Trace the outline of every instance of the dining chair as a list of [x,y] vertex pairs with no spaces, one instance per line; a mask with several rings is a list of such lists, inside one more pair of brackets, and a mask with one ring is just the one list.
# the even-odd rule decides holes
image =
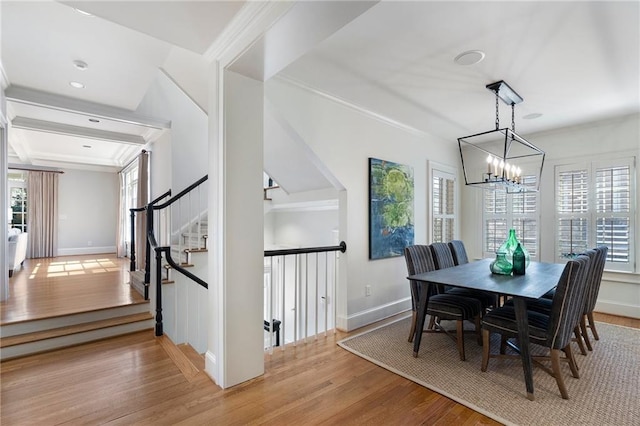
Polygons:
[[[545,357],[536,357],[537,360],[543,359],[551,361],[551,370],[543,366],[545,371],[555,378],[558,388],[563,399],[569,398],[560,367],[560,360],[568,362],[573,377],[579,378],[578,369],[571,351],[571,341],[575,326],[583,310],[586,283],[585,275],[589,267],[590,259],[585,255],[581,255],[568,261],[558,282],[549,315],[534,311],[527,310],[530,343],[540,345],[549,349],[549,355]],[[518,326],[515,316],[515,308],[509,304],[488,312],[483,319],[483,353],[481,370],[486,373],[489,359],[498,357],[521,358],[519,356],[505,355],[506,339],[518,337]],[[497,333],[502,335],[500,354],[490,354],[490,333]],[[560,357],[561,353],[565,354],[564,358]]]
[[[459,296],[470,297],[480,301],[482,307],[481,316],[488,308],[497,306],[497,298],[496,294],[470,289],[450,287],[446,287],[443,291],[447,294],[454,294]],[[448,243],[438,243],[430,244],[434,258],[436,269],[443,269],[460,265],[454,259],[453,251]],[[457,240],[456,246],[458,262],[468,263],[468,258],[462,241]]]
[[[585,278],[587,281],[584,298],[584,310],[577,323],[574,331],[575,339],[579,346],[582,355],[586,355],[588,350],[593,350],[586,328],[590,328],[595,339],[599,340],[595,326],[595,322],[593,318],[593,312],[596,303],[608,251],[608,247],[604,246],[600,246],[593,249],[587,250],[584,254],[590,257],[591,262]],[[527,305],[528,309],[548,314],[551,309],[552,299],[543,296],[542,298],[535,300],[527,301]],[[588,319],[589,325],[586,324]]]
[[459,240],[453,240],[448,242],[448,246],[451,252],[453,259],[455,265],[465,264],[469,262],[467,253],[463,241]]
[[[597,253],[595,260],[595,265],[592,269],[585,300],[584,310],[580,320],[581,334],[589,351],[593,350],[592,346],[587,333],[587,328],[590,328],[595,340],[600,340],[595,325],[593,314],[599,291],[607,256],[608,250],[608,246],[599,246],[594,249]],[[589,323],[587,326],[587,319]]]
[[[417,311],[421,291],[427,291],[428,299],[426,313],[430,318],[428,329],[421,331],[425,333],[434,332],[444,332],[456,342],[461,361],[465,361],[464,336],[464,320],[474,321],[478,344],[481,344],[480,325],[480,317],[481,303],[476,299],[443,293],[439,294],[435,284],[422,284],[413,280],[409,280],[412,299],[412,318],[409,339],[412,343],[416,331]],[[436,269],[430,246],[424,245],[414,245],[405,248],[404,253],[409,275],[432,271]],[[456,320],[456,332],[455,337],[439,323],[443,320]]]

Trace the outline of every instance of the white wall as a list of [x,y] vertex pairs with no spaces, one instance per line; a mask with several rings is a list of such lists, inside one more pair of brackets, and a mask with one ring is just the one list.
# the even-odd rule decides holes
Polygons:
[[[348,248],[346,254],[341,256],[340,296],[345,306],[338,306],[338,327],[350,330],[404,310],[410,309],[410,297],[404,258],[400,257],[372,261],[368,259],[368,158],[373,157],[413,166],[415,185],[415,243],[427,243],[427,161],[431,160],[446,165],[457,167],[459,162],[457,146],[447,141],[385,122],[375,118],[371,115],[277,79],[266,82],[266,96],[336,178],[346,189],[340,199],[340,239],[346,241]],[[372,285],[372,296],[365,296],[365,285]]]
[[[640,186],[638,180],[638,159],[640,159],[640,115],[636,114],[537,134],[526,135],[528,140],[546,152],[539,193],[541,214],[540,221],[540,249],[541,261],[554,262],[555,238],[555,166],[587,160],[626,158],[630,156],[636,156],[636,206],[640,201]],[[635,225],[636,274],[605,272],[596,308],[597,311],[619,315],[640,318],[640,243],[640,219],[636,212]],[[482,218],[480,213],[482,191],[472,188],[463,188],[462,235],[470,255],[476,258],[481,256]]]
[[[170,159],[171,189],[176,193],[186,188],[200,178],[207,174],[208,132],[208,123],[207,116],[199,106],[177,86],[175,82],[162,71],[158,71],[157,77],[136,110],[137,114],[171,120],[171,152]],[[169,188],[156,188],[159,192],[151,195],[158,195]],[[160,169],[153,173],[163,173]]]
[[115,253],[118,199],[119,192],[117,174],[76,170],[70,169],[59,175],[59,198],[58,251],[59,256],[82,254],[107,253]]

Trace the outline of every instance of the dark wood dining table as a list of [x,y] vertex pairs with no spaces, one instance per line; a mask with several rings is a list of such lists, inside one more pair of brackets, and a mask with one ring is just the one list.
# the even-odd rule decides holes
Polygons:
[[[523,365],[527,395],[527,399],[534,400],[534,392],[532,368],[532,360],[529,345],[529,329],[526,311],[526,300],[539,298],[557,285],[565,265],[561,264],[538,262],[531,262],[526,271],[525,275],[502,275],[492,274],[489,267],[493,259],[485,259],[457,266],[408,276],[408,279],[413,280],[419,283],[451,286],[485,291],[512,297],[513,301],[518,329],[518,343]],[[426,309],[428,301],[427,291],[421,291],[418,306],[416,329],[414,339],[414,356],[418,356],[426,315]]]

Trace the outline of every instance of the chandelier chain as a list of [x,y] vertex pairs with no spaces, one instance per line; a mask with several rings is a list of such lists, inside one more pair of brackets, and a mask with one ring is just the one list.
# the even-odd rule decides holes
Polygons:
[[512,132],[515,133],[515,103],[512,103],[511,105],[512,109],[512,113],[511,117],[512,121],[511,123],[512,127]]
[[498,92],[497,90],[495,91],[496,95],[496,108],[495,125],[495,129],[498,130],[499,128],[499,99]]

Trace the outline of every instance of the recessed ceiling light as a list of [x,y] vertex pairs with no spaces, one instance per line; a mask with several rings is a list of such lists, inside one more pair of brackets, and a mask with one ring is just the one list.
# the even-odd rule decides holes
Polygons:
[[86,16],[93,17],[94,15],[90,13],[77,8],[74,8],[75,11],[81,14]]
[[95,123],[99,123],[100,121],[99,119],[93,118],[89,118],[89,121]]
[[459,65],[464,65],[464,66],[476,64],[480,62],[484,59],[485,55],[484,51],[476,50],[466,51],[461,53],[454,58],[454,62],[455,62]]
[[70,81],[69,84],[71,86],[75,88],[80,89],[85,88],[85,85],[82,83],[74,81]]
[[90,145],[82,145],[83,148],[92,148],[92,146]]
[[524,119],[536,119],[542,116],[544,114],[540,113],[531,113],[521,117]]
[[79,60],[74,60],[73,63],[74,67],[82,71],[86,70],[88,68],[88,64],[86,62]]

